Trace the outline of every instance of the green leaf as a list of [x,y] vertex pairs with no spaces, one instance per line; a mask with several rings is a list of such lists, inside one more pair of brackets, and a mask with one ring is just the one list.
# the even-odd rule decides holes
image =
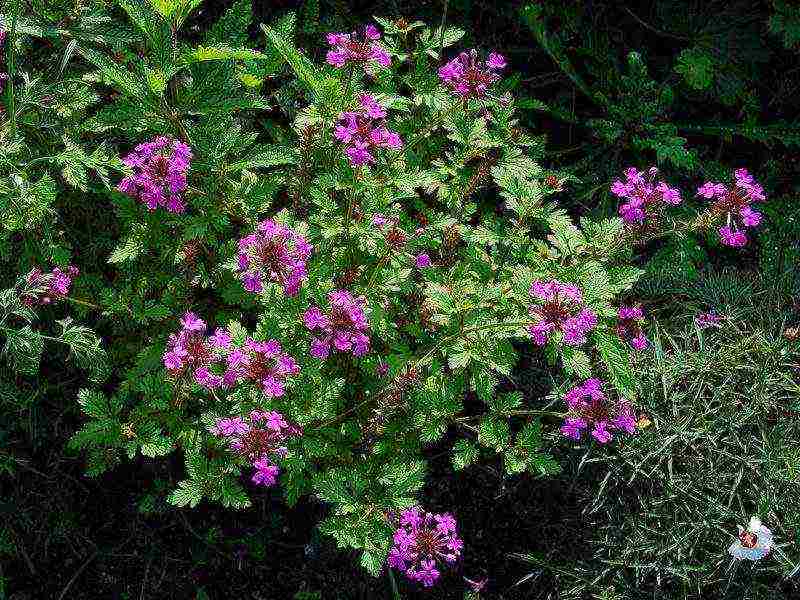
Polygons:
[[168,502],[173,505],[181,507],[189,506],[191,508],[196,507],[204,497],[204,489],[202,483],[195,479],[183,480],[178,483],[178,488],[171,493],[168,498]]
[[636,384],[630,364],[630,353],[619,337],[612,332],[597,328],[592,334],[595,345],[599,352],[602,360],[608,370],[612,382],[622,395],[632,400],[636,394]]
[[681,74],[688,85],[697,90],[704,90],[710,88],[713,78],[713,68],[714,64],[711,56],[702,48],[694,47],[685,49],[678,55],[678,62],[675,67],[675,71]]
[[153,458],[159,456],[164,456],[170,453],[174,448],[172,441],[167,437],[161,434],[159,434],[141,444],[141,451],[142,455]]
[[508,445],[510,433],[508,419],[490,416],[483,419],[479,426],[479,441],[481,445],[493,448],[499,451]]
[[44,346],[44,338],[27,325],[18,330],[5,329],[6,341],[4,348],[4,353],[14,371],[28,375],[33,375],[38,372],[40,361]]
[[453,453],[451,458],[454,469],[459,471],[475,463],[479,457],[479,447],[471,441],[466,439],[460,439],[455,444],[453,448]]
[[[286,34],[286,27],[283,31],[261,23],[261,28],[265,34],[270,45],[290,66],[301,83],[309,90],[316,93],[321,89],[322,81],[318,74],[319,69],[306,57],[297,50],[290,34]],[[289,30],[293,30],[294,20],[294,15],[290,12],[292,26]]]
[[146,225],[139,223],[134,223],[130,234],[121,240],[108,259],[109,264],[116,264],[131,261],[137,258],[145,249],[145,245]]
[[84,413],[88,416],[99,419],[106,418],[114,418],[119,414],[121,407],[118,402],[109,401],[105,394],[96,390],[92,390],[83,388],[78,393],[78,402]]
[[107,80],[117,88],[120,92],[141,103],[145,103],[149,104],[149,99],[148,88],[141,79],[137,79],[134,75],[113,61],[105,55],[92,49],[81,46],[78,51],[90,62],[96,66]]

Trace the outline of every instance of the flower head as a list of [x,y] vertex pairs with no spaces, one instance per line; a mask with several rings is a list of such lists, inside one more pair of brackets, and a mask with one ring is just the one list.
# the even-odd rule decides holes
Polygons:
[[682,200],[680,192],[677,188],[672,188],[662,181],[656,181],[658,170],[652,166],[646,173],[631,167],[625,170],[625,180],[617,180],[612,183],[611,193],[625,201],[619,208],[619,214],[628,225],[640,225],[656,220],[666,205],[679,205]]
[[619,321],[616,327],[616,331],[620,338],[627,342],[635,349],[641,351],[646,349],[648,345],[648,341],[643,331],[641,326],[644,321],[643,309],[639,306],[621,306],[618,310],[618,315]]
[[765,526],[761,522],[756,516],[751,517],[747,528],[738,527],[739,532],[737,540],[729,547],[728,552],[737,560],[746,560],[757,561],[768,555],[774,543],[772,532]]
[[288,454],[286,443],[289,438],[301,435],[301,430],[287,422],[282,414],[274,411],[267,412],[255,410],[246,417],[239,416],[219,419],[211,429],[213,434],[226,440],[233,451],[250,461],[255,471],[251,479],[256,485],[271,486],[276,483],[279,470],[277,463]]
[[293,358],[283,351],[277,339],[261,342],[248,338],[242,347],[234,346],[232,337],[227,331],[217,328],[213,335],[206,336],[207,324],[194,313],[187,312],[180,321],[182,328],[178,333],[171,335],[162,359],[165,367],[174,379],[185,377],[206,389],[231,388],[241,381],[248,381],[258,386],[266,398],[279,397],[285,394],[287,378],[299,374],[299,367]]
[[410,580],[420,582],[426,587],[430,587],[437,581],[441,574],[438,568],[442,563],[447,564],[455,562],[460,556],[464,544],[457,534],[457,525],[453,516],[448,513],[440,514],[428,513],[416,507],[404,511],[395,518],[397,527],[393,536],[393,544],[387,559],[388,565],[403,572]]
[[433,264],[428,254],[424,253],[418,255],[415,259],[415,266],[420,269],[429,267]]
[[79,273],[79,269],[70,264],[64,271],[59,267],[54,267],[50,273],[45,273],[37,267],[33,268],[27,275],[24,281],[24,285],[18,289],[18,294],[23,304],[29,306],[50,304],[54,300],[59,300],[67,297],[73,280]]
[[369,327],[365,310],[367,300],[363,297],[355,298],[348,292],[344,290],[337,290],[328,294],[330,308],[327,314],[323,313],[319,307],[311,307],[304,314],[304,323],[307,329],[315,334],[311,344],[311,355],[322,360],[326,359],[332,349],[342,352],[350,352],[356,357],[365,355],[368,351],[370,342],[367,332]]
[[257,293],[261,291],[265,282],[272,282],[282,286],[286,296],[293,296],[297,294],[302,283],[307,277],[306,263],[312,251],[312,247],[302,235],[287,227],[270,220],[260,222],[255,232],[239,240],[238,270],[244,288],[251,293]]
[[133,174],[121,180],[117,186],[118,190],[143,203],[152,211],[160,206],[173,213],[181,213],[185,211],[183,193],[187,187],[187,175],[193,156],[190,148],[182,142],[163,136],[159,136],[148,142],[137,145],[132,153],[123,158],[123,162],[133,170]]
[[603,384],[598,378],[587,379],[583,384],[570,389],[565,395],[564,399],[568,409],[568,414],[560,429],[563,435],[576,440],[580,440],[584,431],[591,428],[591,435],[601,444],[607,443],[613,439],[612,431],[622,431],[631,434],[636,430],[636,420],[629,402],[622,400],[613,403],[605,394],[602,389]]
[[326,58],[327,63],[336,68],[342,68],[348,65],[358,65],[365,66],[373,63],[383,68],[388,68],[391,64],[391,58],[384,48],[378,42],[382,36],[375,26],[370,24],[364,27],[360,31],[349,33],[328,33],[325,39],[331,48],[327,53]]
[[385,121],[386,111],[371,95],[364,93],[359,96],[360,110],[341,113],[338,123],[334,131],[334,137],[344,145],[346,154],[352,166],[358,166],[373,163],[376,159],[374,153],[377,148],[401,149],[403,142],[397,133],[388,129]]
[[490,53],[486,61],[478,60],[477,51],[473,49],[468,52],[463,52],[440,68],[438,72],[440,80],[456,94],[464,98],[481,98],[485,97],[489,87],[500,79],[499,71],[505,68],[507,63],[503,56],[494,52]]
[[698,188],[697,194],[711,201],[709,209],[709,214],[713,221],[719,224],[718,232],[722,244],[732,247],[741,247],[746,246],[749,240],[746,230],[758,226],[762,219],[762,214],[752,209],[752,203],[764,201],[766,197],[762,186],[756,182],[750,173],[745,169],[737,169],[734,174],[734,182],[730,186],[715,182],[707,182]]
[[703,313],[699,313],[695,318],[695,322],[697,326],[701,329],[705,329],[711,327],[720,327],[721,318],[714,310]]
[[579,346],[586,342],[586,334],[596,326],[597,318],[595,312],[583,306],[583,299],[581,290],[575,285],[554,280],[546,282],[534,281],[530,289],[529,294],[537,303],[530,306],[529,312],[537,321],[527,328],[536,345],[545,345],[555,331],[560,331],[563,335],[563,342],[568,345]]

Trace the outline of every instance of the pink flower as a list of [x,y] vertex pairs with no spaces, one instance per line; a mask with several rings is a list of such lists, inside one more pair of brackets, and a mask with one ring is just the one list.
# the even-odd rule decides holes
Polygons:
[[426,587],[432,586],[439,578],[441,574],[438,567],[440,563],[451,564],[460,557],[463,547],[463,541],[457,536],[457,527],[454,517],[449,514],[434,514],[423,511],[419,508],[412,508],[404,511],[395,517],[396,529],[393,535],[393,544],[387,558],[388,565],[405,573],[408,579],[419,582]]
[[580,440],[584,431],[591,427],[591,434],[593,438],[603,445],[613,439],[612,430],[621,431],[631,434],[635,431],[636,422],[631,408],[627,401],[621,400],[612,403],[602,390],[603,383],[597,378],[587,379],[583,384],[570,389],[563,397],[568,409],[568,413],[560,429],[563,435],[574,440]]
[[399,149],[404,145],[398,134],[388,129],[385,122],[386,110],[369,94],[359,95],[360,110],[340,113],[339,122],[334,129],[334,138],[345,145],[345,153],[353,166],[365,165],[376,162],[375,151],[380,148]]
[[24,286],[17,288],[19,297],[22,303],[29,306],[50,304],[54,300],[59,300],[67,297],[74,279],[79,273],[79,268],[69,265],[65,271],[58,267],[54,267],[50,273],[46,274],[38,267],[34,267],[26,276]]
[[294,359],[283,351],[278,340],[257,341],[248,337],[243,347],[234,347],[232,337],[227,331],[217,328],[212,336],[205,337],[206,323],[193,313],[187,312],[181,320],[182,330],[170,336],[163,358],[164,365],[172,377],[179,379],[184,377],[209,390],[233,387],[239,380],[248,381],[258,386],[266,397],[279,397],[284,395],[288,378],[298,374],[300,370]]
[[288,423],[280,413],[256,411],[251,412],[248,418],[237,417],[218,419],[216,425],[210,429],[217,436],[225,438],[231,449],[251,462],[255,471],[250,479],[257,485],[270,486],[275,485],[280,469],[276,463],[288,455],[286,444],[289,439],[300,435],[300,429]]
[[572,346],[578,346],[584,344],[587,340],[587,333],[597,325],[597,317],[594,311],[583,306],[581,290],[573,284],[563,283],[556,280],[546,282],[534,281],[528,294],[539,303],[531,305],[529,309],[531,316],[535,318],[537,322],[527,328],[536,345],[545,345],[554,331],[561,331],[563,335],[563,343]]
[[464,98],[484,98],[490,86],[500,79],[500,75],[496,72],[505,68],[506,62],[502,55],[492,52],[485,62],[478,60],[476,49],[468,52],[463,52],[440,68],[438,72],[440,80],[455,93]]
[[336,68],[342,68],[349,64],[365,66],[370,63],[374,63],[383,68],[388,68],[392,62],[388,53],[377,42],[382,37],[379,31],[375,26],[370,24],[362,28],[360,32],[344,33],[327,33],[326,40],[331,47],[326,56],[326,62]]
[[193,155],[189,147],[184,143],[161,135],[148,142],[137,145],[133,151],[122,159],[125,164],[133,170],[133,174],[122,179],[116,187],[119,191],[145,204],[149,210],[154,210],[160,206],[171,212],[180,213],[185,212],[185,205],[182,196],[187,187],[187,175]]
[[695,322],[697,326],[701,329],[705,329],[711,327],[719,327],[720,325],[721,319],[713,310],[708,312],[698,314],[695,318]]
[[626,223],[633,225],[642,225],[648,220],[653,221],[657,220],[663,211],[664,205],[678,205],[682,201],[680,191],[676,188],[671,188],[665,182],[655,181],[658,171],[655,167],[651,167],[646,174],[631,166],[625,172],[625,181],[617,180],[613,182],[610,189],[611,193],[625,201],[619,208],[619,214]]
[[762,214],[752,209],[752,203],[764,201],[766,197],[762,186],[756,182],[750,173],[745,169],[737,169],[734,174],[734,183],[730,187],[721,183],[707,182],[698,188],[697,192],[700,196],[712,201],[708,211],[713,220],[719,224],[718,231],[721,244],[732,247],[743,247],[749,242],[748,237],[745,230],[760,225],[762,218]]
[[336,290],[329,294],[330,309],[326,316],[318,307],[311,307],[304,313],[304,324],[314,335],[310,346],[311,355],[322,360],[326,359],[332,349],[342,352],[350,352],[356,357],[365,355],[369,349],[368,324],[365,311],[366,299],[362,297],[356,299],[348,292],[344,290]]
[[312,251],[312,247],[303,236],[287,227],[270,220],[260,222],[255,232],[239,240],[239,272],[244,289],[252,293],[262,292],[264,283],[271,282],[281,286],[286,296],[293,296],[297,294],[301,285],[307,278],[306,263]]
[[626,341],[635,349],[641,351],[647,348],[648,342],[641,327],[644,322],[644,316],[641,306],[621,306],[618,310],[619,321],[616,327],[617,334],[622,340]]

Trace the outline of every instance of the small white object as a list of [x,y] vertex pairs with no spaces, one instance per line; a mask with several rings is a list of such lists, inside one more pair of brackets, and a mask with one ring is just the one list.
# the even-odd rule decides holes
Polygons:
[[757,517],[753,516],[750,521],[746,529],[739,527],[739,532],[738,539],[729,547],[728,551],[735,559],[739,560],[744,559],[753,561],[757,561],[768,555],[774,543],[772,532],[765,526],[761,522]]

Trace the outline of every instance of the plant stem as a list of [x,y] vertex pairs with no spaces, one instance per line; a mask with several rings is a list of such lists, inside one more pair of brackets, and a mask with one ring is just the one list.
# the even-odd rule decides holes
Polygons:
[[12,139],[16,137],[16,131],[17,125],[15,99],[15,88],[14,83],[16,71],[16,63],[14,50],[16,39],[16,29],[20,6],[20,0],[15,0],[11,28],[8,37],[7,58],[8,56],[8,85],[7,94],[11,128],[11,135]]
[[439,43],[438,58],[440,62],[441,62],[444,45],[444,36],[448,10],[449,0],[445,0],[444,5],[442,19],[440,27],[440,38]]

